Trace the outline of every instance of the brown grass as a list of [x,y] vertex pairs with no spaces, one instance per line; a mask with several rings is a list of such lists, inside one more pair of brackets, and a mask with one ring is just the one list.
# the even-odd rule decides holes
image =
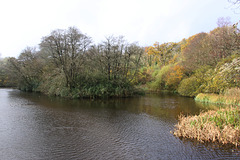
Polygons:
[[240,97],[240,88],[232,88],[227,90],[226,90],[224,94],[226,96],[239,97]]
[[224,144],[232,144],[236,146],[240,146],[240,122],[239,109],[231,107],[232,108],[224,109],[220,109],[216,111],[209,111],[204,113],[200,113],[200,115],[196,116],[190,116],[186,117],[182,115],[179,116],[179,122],[176,126],[175,130],[174,131],[174,135],[178,137],[190,138],[191,139],[196,139],[201,142],[218,142]]
[[231,105],[235,105],[240,106],[240,88],[232,88],[227,90],[226,89],[225,93],[221,94],[210,94],[202,93],[198,94],[195,98],[196,101],[207,103],[224,104]]

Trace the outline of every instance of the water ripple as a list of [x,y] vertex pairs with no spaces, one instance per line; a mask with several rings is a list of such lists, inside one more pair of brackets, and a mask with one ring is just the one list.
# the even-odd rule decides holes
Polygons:
[[182,98],[174,96],[148,96],[141,98],[118,100],[105,102],[99,101],[95,102],[87,101],[74,101],[54,99],[43,96],[25,93],[10,89],[0,89],[0,100],[2,104],[0,108],[0,157],[5,160],[12,159],[55,159],[59,160],[72,159],[144,159],[151,159],[155,160],[162,159],[226,159],[231,158],[240,159],[239,151],[220,147],[214,144],[205,145],[189,140],[181,140],[169,133],[177,122],[176,118],[179,113],[192,114],[198,113],[200,110],[191,99]]

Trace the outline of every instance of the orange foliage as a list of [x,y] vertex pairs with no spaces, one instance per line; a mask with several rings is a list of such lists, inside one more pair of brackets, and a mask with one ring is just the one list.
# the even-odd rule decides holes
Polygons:
[[177,89],[178,85],[181,81],[183,79],[184,73],[184,69],[183,67],[179,65],[176,65],[172,67],[168,73],[166,77],[167,80],[166,83],[168,86],[174,89]]
[[177,62],[177,60],[179,57],[179,55],[175,54],[177,55],[174,55],[172,59],[169,60],[169,64],[173,64]]
[[154,56],[153,60],[158,64],[162,65],[166,65],[170,62],[169,61],[173,56],[172,51],[175,46],[176,48],[177,43],[170,42],[168,43],[159,44],[159,42],[156,42],[152,45],[154,46],[147,47],[146,46],[145,51],[148,55],[152,55]]

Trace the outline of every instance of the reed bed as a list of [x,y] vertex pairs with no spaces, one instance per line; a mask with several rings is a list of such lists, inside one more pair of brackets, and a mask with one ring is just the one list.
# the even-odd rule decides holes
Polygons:
[[195,98],[195,101],[203,102],[205,103],[209,103],[222,104],[233,105],[240,106],[240,88],[233,88],[226,90],[224,93],[220,94],[212,94],[202,93],[198,94]]
[[232,144],[236,146],[240,146],[240,117],[239,113],[240,113],[239,109],[236,107],[229,107],[224,109],[220,109],[216,111],[211,110],[204,113],[200,113],[199,115],[191,116],[186,117],[182,115],[179,116],[179,123],[174,127],[176,127],[173,133],[175,136],[180,137],[188,138],[192,139],[196,139],[201,142],[218,142],[224,144]]

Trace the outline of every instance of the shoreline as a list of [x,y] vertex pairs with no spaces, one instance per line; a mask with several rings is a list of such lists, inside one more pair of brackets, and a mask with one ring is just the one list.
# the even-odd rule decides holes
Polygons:
[[236,96],[238,95],[232,96],[221,95],[215,94],[207,94],[202,93],[198,94],[195,98],[194,97],[195,101],[204,103],[208,103],[219,104],[229,105],[240,106],[240,97]]
[[188,116],[186,117],[182,115],[179,116],[179,121],[177,125],[176,124],[175,129],[173,132],[174,135],[181,138],[195,139],[202,143],[207,142],[216,142],[220,143],[224,145],[227,144],[231,144],[237,146],[235,147],[240,147],[240,114],[239,116],[240,111],[238,107],[229,107],[225,109],[213,110],[211,110],[203,113],[203,112],[198,115],[192,116]]
[[186,116],[180,115],[178,118],[178,123],[175,127],[173,134],[178,137],[182,138],[195,139],[198,141],[203,143],[208,142],[217,142],[223,145],[229,144],[238,147],[240,146],[240,98],[239,94],[240,89],[238,88],[228,89],[224,94],[211,94],[201,93],[196,96],[195,99],[196,102],[221,105],[227,105],[223,108],[219,107],[219,108],[200,113],[199,115],[191,116]]

